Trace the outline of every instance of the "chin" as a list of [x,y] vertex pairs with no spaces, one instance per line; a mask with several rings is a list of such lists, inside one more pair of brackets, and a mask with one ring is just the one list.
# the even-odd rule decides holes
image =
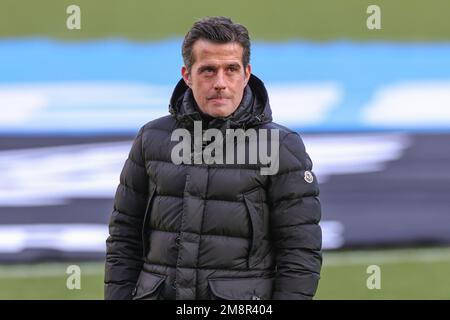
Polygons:
[[209,114],[214,117],[226,117],[232,114],[233,113],[235,109],[227,107],[216,107],[218,106],[211,108],[212,110]]
[[217,112],[215,113],[211,116],[216,117],[221,117],[223,118],[228,116],[231,115],[232,112]]

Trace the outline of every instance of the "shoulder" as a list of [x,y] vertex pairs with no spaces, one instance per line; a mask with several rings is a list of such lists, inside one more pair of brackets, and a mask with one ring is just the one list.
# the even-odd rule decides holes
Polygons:
[[299,133],[287,127],[281,125],[274,122],[272,122],[264,125],[259,128],[271,130],[276,129],[279,133],[279,152],[280,172],[310,168],[312,165],[311,160],[307,152],[306,153],[305,145],[301,136]]
[[142,133],[145,133],[149,131],[160,131],[164,132],[171,133],[174,128],[175,124],[176,126],[176,121],[173,116],[169,115],[163,117],[161,117],[148,122],[141,128]]
[[274,122],[270,122],[259,127],[259,129],[276,130],[278,130],[279,134],[279,137],[280,145],[285,145],[294,146],[296,145],[305,147],[304,146],[302,139],[299,133],[287,127]]
[[138,141],[145,144],[147,141],[158,140],[163,140],[166,136],[170,136],[173,129],[176,124],[176,120],[170,115],[161,117],[148,122],[141,127],[135,137],[135,141]]
[[143,141],[147,140],[151,137],[153,139],[163,138],[168,135],[170,136],[173,130],[176,125],[176,120],[170,115],[161,117],[148,122],[141,127],[137,135],[138,137],[142,137]]

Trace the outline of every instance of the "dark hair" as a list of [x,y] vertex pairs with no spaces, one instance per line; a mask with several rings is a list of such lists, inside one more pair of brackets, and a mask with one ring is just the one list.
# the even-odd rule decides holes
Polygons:
[[195,23],[185,36],[182,47],[182,54],[184,63],[190,73],[191,68],[195,61],[193,56],[192,49],[195,42],[200,39],[208,40],[217,43],[238,42],[243,48],[243,53],[242,62],[245,69],[250,62],[250,40],[248,30],[243,25],[235,23],[230,19],[225,17],[205,17]]

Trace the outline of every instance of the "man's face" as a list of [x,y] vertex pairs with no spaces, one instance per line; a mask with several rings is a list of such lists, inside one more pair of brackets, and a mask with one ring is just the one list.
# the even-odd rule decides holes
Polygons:
[[226,117],[233,113],[237,108],[242,100],[244,89],[249,79],[251,71],[251,66],[249,65],[244,69],[242,62],[243,52],[243,48],[238,42],[231,42],[223,44],[214,43],[203,39],[199,39],[194,43],[192,52],[194,59],[194,63],[191,68],[190,73],[184,65],[182,71],[183,78],[188,86],[192,89],[194,97],[201,111],[214,117]]

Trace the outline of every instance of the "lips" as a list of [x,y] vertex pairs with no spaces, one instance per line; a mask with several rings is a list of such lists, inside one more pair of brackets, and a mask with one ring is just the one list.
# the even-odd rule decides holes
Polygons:
[[217,96],[209,98],[209,100],[217,100],[219,101],[228,99],[228,98],[221,96]]
[[209,98],[209,101],[215,104],[224,104],[228,98],[221,96],[217,96],[215,97]]

